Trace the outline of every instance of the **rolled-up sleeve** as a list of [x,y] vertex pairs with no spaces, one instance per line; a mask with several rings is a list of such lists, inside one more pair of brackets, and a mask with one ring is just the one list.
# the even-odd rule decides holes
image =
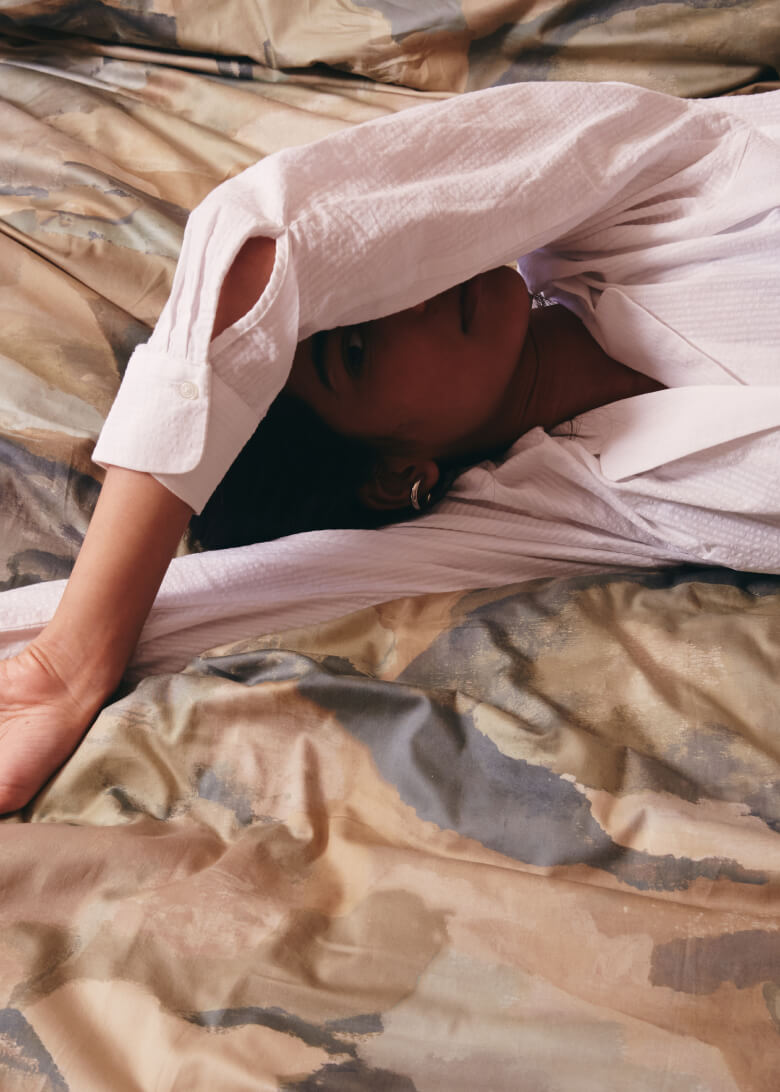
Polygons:
[[[297,341],[319,330],[368,320],[405,309],[479,273],[563,238],[584,222],[636,197],[663,174],[663,160],[671,140],[680,149],[694,132],[702,139],[702,123],[714,140],[727,119],[704,113],[696,105],[631,86],[560,84],[513,85],[463,96],[375,120],[309,145],[276,153],[218,187],[190,216],[170,298],[148,343],[135,351],[94,453],[95,461],[150,472],[198,512],[287,381]],[[255,306],[234,325],[210,341],[221,284],[245,240],[261,234],[276,239],[276,258],[270,281]]]

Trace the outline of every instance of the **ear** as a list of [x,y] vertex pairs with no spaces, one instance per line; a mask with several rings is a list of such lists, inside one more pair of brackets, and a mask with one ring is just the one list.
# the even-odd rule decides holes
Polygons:
[[371,479],[358,490],[360,499],[366,507],[377,510],[390,510],[411,507],[411,490],[415,481],[422,479],[419,491],[420,497],[425,498],[439,481],[440,473],[437,464],[431,460],[416,460],[407,456],[381,456]]

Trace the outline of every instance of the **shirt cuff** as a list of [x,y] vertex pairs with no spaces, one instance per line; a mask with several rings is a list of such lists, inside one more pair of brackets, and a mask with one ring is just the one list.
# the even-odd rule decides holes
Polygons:
[[156,349],[150,343],[135,348],[116,397],[105,422],[92,457],[99,465],[114,464],[140,471],[151,472],[163,469],[168,472],[181,473],[191,470],[199,461],[205,438],[209,412],[211,373],[208,363],[196,363]]
[[152,474],[167,488],[199,512],[257,425],[258,409],[247,405],[209,366],[177,359],[145,345],[136,349],[93,453],[93,461],[104,467],[115,465]]
[[198,363],[193,353],[185,357],[156,345],[166,342],[166,326],[162,318],[150,342],[135,349],[93,454],[94,461],[103,466],[116,465],[150,474],[199,513],[287,380],[294,355],[298,328],[298,300],[296,279],[288,258],[286,237],[277,241],[277,258],[267,288],[250,311],[208,345],[208,361]]
[[196,514],[200,513],[226,472],[253,433],[258,424],[258,413],[250,407],[216,374],[212,373],[212,383],[208,425],[202,454],[198,466],[186,472],[174,473],[153,473],[156,480],[190,506]]

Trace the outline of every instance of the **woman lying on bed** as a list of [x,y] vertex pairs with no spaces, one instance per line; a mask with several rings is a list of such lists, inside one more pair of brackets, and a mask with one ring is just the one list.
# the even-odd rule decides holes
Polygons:
[[[517,439],[534,428],[550,429],[596,407],[661,388],[661,383],[610,358],[572,312],[558,304],[534,309],[525,282],[517,271],[505,266],[481,274],[398,314],[317,334],[298,345],[286,387],[190,527],[193,540],[205,550],[247,544],[320,528],[383,526],[431,508],[462,469],[506,452]],[[253,240],[234,265],[233,274],[253,268],[271,240]],[[242,299],[231,292],[231,304],[241,315]],[[257,282],[249,275],[250,296]]]
[[[406,112],[267,159],[215,190],[190,218],[171,296],[149,343],[136,350],[94,454],[108,475],[83,548],[54,619],[22,655],[1,665],[0,810],[23,805],[70,752],[121,677],[176,545],[193,511],[199,513],[280,392],[285,392],[234,475],[243,480],[237,497],[272,514],[218,539],[221,502],[235,522],[230,477],[196,532],[217,545],[299,529],[299,480],[328,501],[303,515],[304,526],[381,520],[427,508],[457,468],[510,449],[509,456],[479,481],[475,509],[450,526],[465,533],[443,541],[436,511],[420,520],[397,569],[447,570],[454,548],[470,557],[467,577],[459,569],[458,586],[491,584],[519,539],[527,552],[601,563],[701,561],[780,572],[780,504],[777,485],[780,428],[777,179],[780,175],[780,95],[689,103],[626,86],[544,84],[506,87]],[[408,590],[401,579],[388,593],[382,542],[395,528],[377,536],[376,550],[355,575],[384,600]],[[531,310],[528,289],[557,300],[560,306]],[[287,445],[282,474],[276,437],[296,428]],[[257,500],[247,499],[246,476],[258,478]],[[502,266],[519,253],[522,277]]]

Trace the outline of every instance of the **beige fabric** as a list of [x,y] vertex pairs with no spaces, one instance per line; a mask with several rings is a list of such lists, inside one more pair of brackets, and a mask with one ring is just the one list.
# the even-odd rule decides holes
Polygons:
[[780,750],[777,733],[780,581],[650,578],[539,583],[531,587],[400,601],[320,627],[224,648],[180,675],[154,677],[102,713],[73,758],[27,812],[0,824],[0,1086],[13,1092],[195,1089],[354,1092],[502,1092],[620,1088],[637,1092],[774,1092],[780,1015]]
[[526,80],[619,80],[682,96],[706,96],[722,93],[760,79],[776,79],[780,36],[775,0],[667,0],[623,0],[613,3],[583,4],[562,0],[434,0],[419,4],[394,0],[320,0],[315,4],[291,0],[225,0],[217,6],[178,0],[103,0],[98,5],[64,0],[23,0],[6,7],[4,21],[16,31],[55,30],[109,41],[219,54],[235,59],[222,65],[222,73],[252,73],[252,62],[279,68],[302,68],[322,63],[375,79],[425,90],[459,92]]
[[[713,578],[676,582],[669,574],[408,601],[364,612],[319,629],[249,643],[182,675],[152,678],[98,718],[78,752],[29,810],[0,823],[0,1084],[4,1092],[214,1092],[517,1092],[624,1088],[633,1092],[774,1092],[780,1016],[778,853],[780,762],[777,741],[778,581]],[[4,584],[63,575],[76,551],[96,490],[88,454],[132,346],[144,339],[167,296],[186,210],[224,177],[267,152],[421,100],[412,92],[313,73],[293,76],[209,58],[112,45],[10,47],[15,65],[0,67],[0,278],[0,432]],[[573,37],[569,65],[635,64],[635,74],[691,93],[720,91],[758,70],[756,35],[773,46],[762,4],[617,6],[613,20],[585,28],[591,36],[629,23],[646,46],[611,48],[608,35],[588,54]],[[114,18],[150,45],[155,16],[197,18],[199,5],[45,3],[5,5],[1,18],[53,20],[88,34],[90,17]],[[727,56],[723,63],[692,58],[691,38],[702,32]],[[218,25],[239,39],[224,51],[249,52],[252,26],[227,17]],[[507,70],[512,29],[496,35],[491,71]],[[421,79],[448,70],[448,58],[416,66]]]

